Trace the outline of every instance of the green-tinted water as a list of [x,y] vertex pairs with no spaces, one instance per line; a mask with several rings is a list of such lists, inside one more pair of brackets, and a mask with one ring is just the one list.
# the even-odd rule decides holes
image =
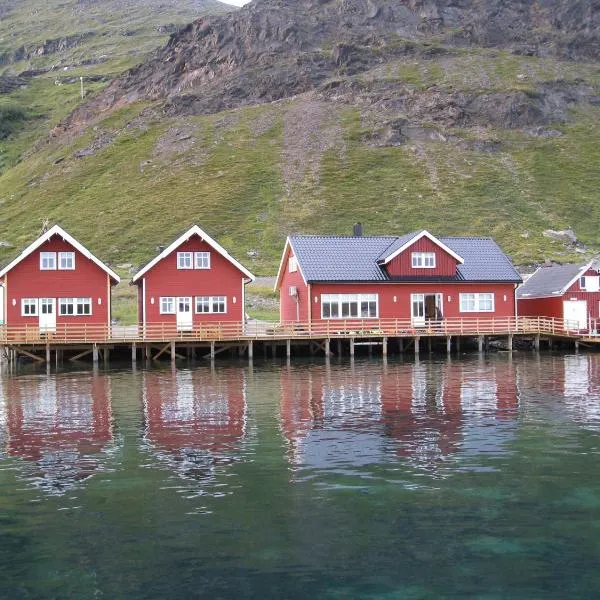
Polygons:
[[280,365],[272,363],[202,365],[192,369],[5,375],[0,381],[0,598],[482,598],[597,598],[600,588],[600,477],[600,358],[596,355],[503,357],[450,360]]

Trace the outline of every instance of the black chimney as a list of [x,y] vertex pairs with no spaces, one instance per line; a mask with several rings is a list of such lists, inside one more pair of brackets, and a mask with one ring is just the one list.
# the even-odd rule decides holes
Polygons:
[[362,224],[360,223],[356,223],[353,227],[353,235],[357,237],[361,237],[363,235],[363,231]]

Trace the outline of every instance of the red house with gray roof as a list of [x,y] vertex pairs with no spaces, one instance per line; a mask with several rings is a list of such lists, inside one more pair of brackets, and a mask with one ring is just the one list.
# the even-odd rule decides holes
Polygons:
[[85,247],[59,226],[55,225],[30,244],[23,252],[0,271],[0,322],[12,327],[31,327],[50,334],[62,326],[104,325],[110,327],[111,311],[111,287],[119,282],[119,277]]
[[564,319],[569,329],[597,331],[600,318],[600,263],[593,261],[583,264],[559,264],[551,263],[540,266],[517,291],[519,316],[546,317]]
[[410,319],[415,327],[424,326],[426,322],[452,318],[514,317],[516,306],[515,290],[522,279],[508,258],[491,238],[475,237],[437,237],[424,230],[401,236],[292,236],[287,239],[275,286],[280,292],[280,317],[282,322],[311,322],[350,319]]
[[131,281],[138,286],[138,321],[141,326],[165,324],[176,326],[178,331],[191,331],[202,324],[222,322],[243,324],[245,315],[245,284],[255,279],[253,275],[221,246],[198,226],[194,225],[144,266],[140,268]]

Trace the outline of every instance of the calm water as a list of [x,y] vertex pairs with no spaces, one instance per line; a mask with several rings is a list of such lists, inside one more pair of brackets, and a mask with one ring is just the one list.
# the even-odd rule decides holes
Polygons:
[[517,355],[417,362],[296,363],[291,366],[274,363],[200,365],[194,369],[116,370],[105,372],[24,373],[0,379],[0,598],[481,598],[597,598],[600,593],[600,355],[526,356]]

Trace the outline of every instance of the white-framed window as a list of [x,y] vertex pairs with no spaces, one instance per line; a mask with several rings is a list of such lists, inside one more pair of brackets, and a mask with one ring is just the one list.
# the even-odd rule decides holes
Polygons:
[[494,312],[494,293],[460,293],[460,312]]
[[288,263],[289,271],[290,273],[298,271],[297,270],[297,260],[295,256],[291,256],[289,259]]
[[55,302],[53,298],[39,298],[39,310],[40,314],[45,315],[50,314],[54,314],[54,310]]
[[56,270],[57,266],[56,265],[56,252],[40,252],[40,270]]
[[58,270],[75,270],[75,252],[58,252]]
[[586,288],[586,278],[587,277],[584,276],[580,277],[580,288],[583,290],[587,289]]
[[160,314],[175,314],[176,310],[176,301],[175,297],[160,297]]
[[193,252],[177,252],[177,269],[193,269]]
[[199,296],[195,298],[196,306],[196,314],[223,314],[227,312],[227,300],[225,296]]
[[590,292],[596,292],[600,290],[600,278],[597,276],[582,276],[580,279],[580,289]]
[[59,298],[59,315],[64,316],[86,316],[92,314],[92,298]]
[[436,267],[436,256],[434,252],[413,252],[411,256],[412,256],[412,268],[427,268],[432,269]]
[[22,316],[38,316],[38,302],[37,298],[24,298],[21,300],[22,312]]
[[341,319],[364,318],[378,318],[378,294],[321,294],[321,315],[323,319]]
[[210,252],[204,251],[200,252],[194,252],[195,264],[195,269],[211,269],[211,261]]

